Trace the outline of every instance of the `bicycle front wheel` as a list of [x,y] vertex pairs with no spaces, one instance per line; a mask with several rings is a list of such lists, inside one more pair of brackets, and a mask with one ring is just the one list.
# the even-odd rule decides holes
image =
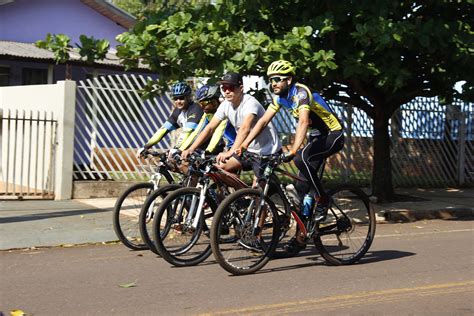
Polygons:
[[140,212],[143,205],[149,194],[153,191],[154,187],[152,183],[146,182],[136,184],[130,187],[117,199],[113,212],[113,225],[115,233],[121,242],[127,247],[133,250],[140,250],[149,249],[143,241],[140,235],[138,221]]
[[344,186],[328,192],[332,198],[332,202],[326,220],[318,224],[318,229],[314,239],[315,246],[326,261],[333,265],[340,265],[353,264],[363,257],[370,247],[374,237],[376,224],[374,211],[370,204],[368,197],[360,188]]
[[260,214],[258,214],[261,197],[261,190],[248,188],[239,190],[231,194],[221,202],[216,212],[211,228],[211,245],[213,253],[218,263],[227,271],[235,275],[243,275],[253,273],[265,266],[278,243],[279,237],[279,228],[275,204],[267,197],[264,201]]
[[156,211],[153,226],[152,234],[156,249],[161,256],[168,262],[176,266],[189,266],[198,264],[208,258],[211,254],[211,250],[209,238],[209,229],[216,206],[213,200],[208,196],[206,196],[200,212],[198,208],[200,198],[201,190],[197,188],[189,187],[184,187],[169,194],[163,201]]
[[176,184],[168,184],[163,186],[152,192],[149,196],[145,201],[139,215],[139,229],[140,235],[143,241],[150,250],[156,254],[159,254],[156,248],[152,237],[152,233],[153,219],[157,209],[167,195],[171,192],[177,189],[182,187],[182,185]]

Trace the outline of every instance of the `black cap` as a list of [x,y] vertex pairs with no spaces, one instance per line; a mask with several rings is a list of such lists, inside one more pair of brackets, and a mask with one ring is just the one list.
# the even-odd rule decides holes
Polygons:
[[239,86],[243,84],[243,80],[241,75],[237,73],[233,72],[229,72],[224,75],[218,83],[219,85],[226,84],[231,84],[237,86]]

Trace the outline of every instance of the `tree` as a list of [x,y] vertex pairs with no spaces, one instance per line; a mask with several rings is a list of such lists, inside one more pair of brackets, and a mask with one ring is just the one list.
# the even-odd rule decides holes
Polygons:
[[[44,40],[40,40],[35,43],[37,47],[50,50],[54,53],[54,59],[57,64],[66,64],[66,79],[71,79],[70,67],[69,63],[70,57],[70,52],[74,50],[74,47],[70,44],[71,40],[66,34],[52,34],[48,33]],[[76,48],[82,59],[85,59],[86,63],[91,64],[95,61],[105,59],[108,51],[110,47],[110,43],[104,39],[95,39],[93,36],[89,37],[85,35],[80,35],[80,43],[75,43]]]
[[351,104],[365,111],[374,121],[374,137],[373,194],[383,200],[391,200],[394,196],[391,174],[389,131],[389,121],[394,112],[402,105],[419,96],[431,96],[452,97],[454,83],[465,79],[465,91],[472,91],[474,67],[473,54],[473,5],[468,1],[435,0],[418,2],[409,1],[369,0],[362,1],[282,0],[228,1],[218,0],[214,3],[198,1],[190,6],[187,2],[158,11],[145,11],[133,30],[120,35],[117,39],[124,44],[117,47],[119,56],[128,67],[133,67],[141,60],[166,79],[181,79],[191,76],[215,77],[225,71],[234,70],[247,74],[263,75],[268,64],[277,59],[288,59],[296,65],[301,81],[323,92],[324,97]]
[[136,16],[141,14],[145,10],[150,10],[157,11],[165,9],[171,7],[179,6],[186,3],[193,4],[193,5],[198,2],[203,2],[204,0],[197,1],[195,0],[112,0],[112,3],[117,6],[131,14]]

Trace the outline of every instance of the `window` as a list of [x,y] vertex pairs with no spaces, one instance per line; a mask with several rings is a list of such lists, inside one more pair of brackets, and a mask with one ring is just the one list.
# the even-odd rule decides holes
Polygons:
[[48,73],[47,69],[27,68],[23,68],[22,79],[22,85],[46,84],[47,82]]
[[0,67],[0,86],[9,86],[10,72],[10,71],[9,67],[1,66]]

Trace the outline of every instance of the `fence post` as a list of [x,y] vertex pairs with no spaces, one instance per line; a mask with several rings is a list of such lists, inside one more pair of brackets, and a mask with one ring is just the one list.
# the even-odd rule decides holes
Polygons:
[[347,134],[345,138],[345,142],[344,149],[345,153],[346,163],[345,167],[343,171],[343,178],[345,183],[347,183],[351,176],[353,164],[352,157],[353,134],[353,106],[348,104],[346,107],[347,113],[346,121],[344,122],[346,125],[346,130]]
[[76,81],[67,80],[65,81],[59,81],[57,84],[59,88],[59,93],[61,93],[61,104],[58,110],[58,123],[57,146],[55,181],[55,200],[63,200],[72,198],[73,182],[73,167],[74,145],[74,131],[75,117],[76,95]]
[[458,159],[457,163],[458,171],[458,184],[463,186],[465,179],[465,162],[466,156],[465,158],[466,144],[466,113],[460,112],[458,115],[459,123],[458,146]]

